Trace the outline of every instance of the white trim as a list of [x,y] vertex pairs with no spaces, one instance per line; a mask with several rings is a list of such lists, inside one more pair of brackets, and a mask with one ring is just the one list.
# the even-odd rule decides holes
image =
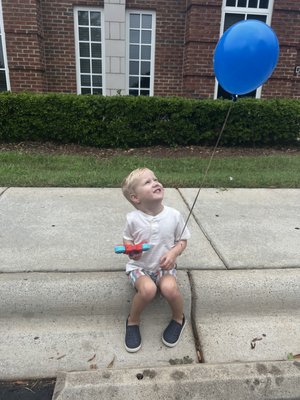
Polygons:
[[[220,33],[219,37],[221,38],[224,32],[225,15],[226,13],[237,14],[244,14],[244,16],[249,14],[253,15],[255,14],[259,15],[266,16],[266,24],[271,25],[273,9],[274,4],[274,0],[269,0],[269,4],[267,9],[258,8],[242,7],[234,6],[236,7],[229,7],[225,5],[227,0],[223,0],[222,9],[221,21],[220,26]],[[256,98],[261,98],[262,85],[256,89]],[[216,79],[215,80],[214,99],[217,99],[218,87],[218,83]]]
[[130,14],[148,14],[152,16],[151,40],[150,71],[150,81],[149,96],[154,96],[154,84],[155,62],[155,48],[156,44],[155,40],[156,36],[156,11],[131,9],[126,11],[126,68],[126,72],[125,76],[126,82],[126,87],[125,91],[128,96],[129,92],[129,48],[130,40],[129,36],[130,24]]
[[[77,94],[81,93],[80,65],[79,48],[79,40],[78,17],[78,11],[100,12],[101,22],[101,49],[102,71],[102,95],[106,95],[106,81],[105,76],[106,78],[105,67],[106,63],[105,62],[105,28],[104,13],[104,9],[100,7],[74,6],[74,16],[73,14],[74,21],[74,33],[75,47],[76,69],[76,78]],[[92,88],[92,83],[91,86]]]
[[11,90],[10,81],[8,64],[7,55],[6,44],[5,35],[4,24],[2,8],[2,0],[0,0],[0,17],[1,37],[2,45],[4,64],[4,68],[6,80],[7,91],[9,91]]

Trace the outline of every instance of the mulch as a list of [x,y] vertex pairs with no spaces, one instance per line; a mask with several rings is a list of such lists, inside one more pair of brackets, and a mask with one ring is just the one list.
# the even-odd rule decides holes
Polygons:
[[[104,159],[110,158],[121,155],[126,156],[150,156],[156,158],[165,157],[170,158],[177,157],[196,157],[207,158],[211,156],[214,147],[202,146],[184,146],[168,147],[160,146],[133,148],[126,149],[104,148],[100,148],[70,144],[56,144],[48,142],[43,143],[39,142],[23,142],[19,143],[0,143],[0,152],[11,151],[15,151],[27,154],[33,153],[37,154],[64,155],[72,155],[93,156],[97,158]],[[290,155],[300,155],[300,146],[292,147],[264,147],[260,148],[246,147],[218,147],[215,153],[214,157],[236,157],[251,156]]]

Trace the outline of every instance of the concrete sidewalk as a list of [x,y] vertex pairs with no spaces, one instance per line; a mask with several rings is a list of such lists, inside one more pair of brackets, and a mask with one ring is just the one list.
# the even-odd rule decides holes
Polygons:
[[[162,376],[192,376],[195,387],[203,388],[210,385],[220,385],[220,393],[234,393],[229,397],[202,397],[189,391],[190,398],[271,399],[300,399],[300,366],[297,360],[287,362],[288,353],[300,354],[300,189],[202,189],[192,217],[189,222],[192,237],[185,252],[179,259],[179,281],[185,300],[185,312],[190,320],[179,345],[171,350],[161,343],[161,334],[170,317],[169,309],[165,301],[158,296],[145,312],[141,326],[143,348],[136,354],[128,354],[123,347],[124,326],[133,292],[124,273],[126,256],[114,254],[113,247],[122,242],[122,233],[126,214],[133,208],[122,196],[120,189],[62,188],[0,188],[0,338],[0,379],[16,379],[60,376],[54,399],[98,399],[101,393],[107,393],[103,398],[111,398],[104,386],[112,383],[110,379],[101,380],[91,388],[92,383],[96,378],[113,370],[116,383],[127,371],[150,370]],[[186,218],[196,194],[196,189],[166,189],[165,204],[177,208]],[[155,378],[149,387],[150,393],[156,393],[153,398],[171,398],[162,389],[170,384]],[[186,398],[191,379],[183,379],[186,392],[180,398]],[[115,399],[124,398],[124,392],[115,387]],[[239,369],[243,372],[240,378],[234,377]],[[137,388],[137,400],[144,392]],[[203,374],[211,374],[204,383]],[[150,389],[151,385],[158,387],[157,391]],[[213,371],[218,372],[213,380]]]

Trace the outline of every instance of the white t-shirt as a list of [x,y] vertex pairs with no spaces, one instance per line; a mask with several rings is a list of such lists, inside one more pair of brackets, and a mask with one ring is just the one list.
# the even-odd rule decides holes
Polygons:
[[142,268],[149,271],[157,271],[160,267],[160,260],[163,255],[174,246],[179,239],[186,240],[190,238],[190,233],[187,226],[180,238],[185,223],[180,212],[173,208],[164,206],[162,212],[155,216],[146,214],[139,210],[135,210],[127,214],[126,219],[126,224],[123,236],[125,240],[129,240],[136,244],[144,241],[151,245],[150,250],[143,252],[141,258],[138,260],[130,260],[126,265],[126,271],[127,273],[137,268]]

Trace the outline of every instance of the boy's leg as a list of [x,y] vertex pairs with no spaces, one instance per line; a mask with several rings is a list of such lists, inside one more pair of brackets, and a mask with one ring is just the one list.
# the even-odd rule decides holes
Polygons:
[[133,299],[129,315],[126,321],[125,347],[128,352],[134,352],[138,351],[141,347],[141,337],[139,328],[140,316],[142,312],[146,306],[154,297],[156,293],[157,289],[156,285],[148,275],[138,274],[140,275],[135,281],[135,287],[137,291]]
[[163,333],[162,340],[165,345],[169,347],[174,347],[178,342],[184,329],[186,323],[185,318],[183,311],[183,298],[180,292],[176,281],[176,277],[168,274],[161,277],[158,285],[162,294],[168,302],[172,310],[173,315],[172,319]]
[[157,291],[157,287],[156,285],[149,276],[140,276],[135,283],[135,287],[137,291],[133,299],[128,320],[128,325],[138,325],[140,321],[140,316],[142,312],[147,305],[155,296]]
[[176,277],[171,275],[163,275],[160,279],[158,285],[163,296],[169,304],[171,308],[173,316],[172,318],[179,323],[182,324],[183,318],[183,298],[180,292],[177,284]]

